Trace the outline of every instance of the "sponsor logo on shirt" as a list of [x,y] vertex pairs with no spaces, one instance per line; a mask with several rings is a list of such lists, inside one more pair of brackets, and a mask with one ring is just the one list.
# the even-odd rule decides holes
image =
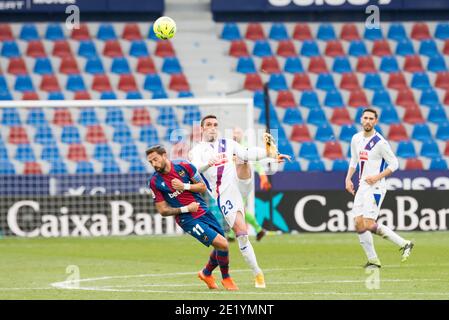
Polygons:
[[226,153],[219,153],[217,156],[217,161],[214,166],[216,166],[216,167],[225,165],[228,161],[229,163],[228,157],[227,159]]
[[365,161],[368,160],[368,152],[364,150],[363,150],[359,152],[359,157],[361,161]]
[[178,190],[172,193],[168,193],[170,198],[175,198],[180,195],[183,191],[184,190]]

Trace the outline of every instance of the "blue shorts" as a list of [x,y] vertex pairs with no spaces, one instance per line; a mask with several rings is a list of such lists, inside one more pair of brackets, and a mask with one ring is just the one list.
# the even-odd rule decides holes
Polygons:
[[197,219],[194,219],[183,222],[181,219],[180,226],[186,233],[191,235],[206,246],[209,247],[217,235],[218,234],[224,236],[224,232],[222,228],[213,214],[209,211]]

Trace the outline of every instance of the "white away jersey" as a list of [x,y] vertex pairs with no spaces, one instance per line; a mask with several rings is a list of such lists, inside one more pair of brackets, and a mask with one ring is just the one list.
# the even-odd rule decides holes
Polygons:
[[[359,163],[359,175],[360,185],[366,184],[365,179],[366,177],[376,175],[383,171],[388,166],[393,171],[397,170],[398,166],[398,161],[389,144],[377,131],[372,136],[365,138],[363,131],[354,135],[351,141],[351,156],[350,167],[355,168]],[[385,188],[385,178],[375,184]]]

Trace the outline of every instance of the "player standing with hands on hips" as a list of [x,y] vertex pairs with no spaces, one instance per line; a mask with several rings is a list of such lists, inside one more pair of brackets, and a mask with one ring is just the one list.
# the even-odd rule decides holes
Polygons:
[[[374,248],[373,238],[372,233],[376,234],[394,243],[399,246],[402,253],[402,262],[406,261],[410,255],[414,245],[411,241],[405,240],[396,233],[386,226],[376,223],[380,210],[381,205],[385,197],[386,191],[386,183],[385,178],[398,169],[398,161],[389,144],[374,128],[378,121],[378,116],[376,110],[368,108],[362,112],[361,123],[364,131],[359,132],[352,137],[351,144],[351,159],[345,182],[346,190],[355,196],[352,212],[355,218],[355,228],[358,234],[360,242],[367,256],[368,261],[364,267],[381,267],[381,263]],[[359,186],[356,192],[351,179],[356,170],[357,164],[359,164]]]

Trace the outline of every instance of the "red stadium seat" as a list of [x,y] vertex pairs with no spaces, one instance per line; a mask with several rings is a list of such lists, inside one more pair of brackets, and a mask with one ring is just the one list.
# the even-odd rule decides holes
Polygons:
[[79,74],[80,72],[78,67],[77,62],[75,58],[71,56],[67,56],[63,58],[62,58],[59,70],[60,73],[69,74]]
[[39,85],[40,90],[48,92],[58,92],[60,91],[60,87],[56,76],[54,75],[43,75],[41,80],[40,87]]
[[244,83],[244,87],[246,90],[253,91],[259,91],[263,89],[263,83],[261,78],[259,74],[255,73],[256,74],[246,74],[246,77]]
[[444,97],[443,102],[445,105],[449,105],[449,90],[447,90]]
[[144,108],[134,108],[133,111],[132,120],[132,124],[135,126],[141,126],[150,125],[151,123],[151,119],[150,114],[148,110]]
[[251,40],[261,40],[266,39],[265,33],[261,24],[259,23],[249,23],[247,26],[246,32],[245,34],[245,38]]
[[170,80],[169,84],[169,88],[170,90],[179,91],[190,91],[190,87],[187,79],[184,74],[172,74]]
[[88,159],[86,150],[83,144],[71,144],[70,143],[68,152],[67,157],[69,160],[77,162],[82,161],[87,161]]
[[356,70],[357,72],[366,73],[376,73],[377,71],[373,60],[371,56],[361,56],[363,57],[359,57],[357,61]]
[[445,55],[449,55],[449,39],[447,39],[446,41],[445,39],[443,50],[443,54]]
[[26,162],[24,165],[23,173],[26,175],[33,174],[43,174],[42,169],[40,164],[36,162]]
[[134,23],[130,23],[132,24],[126,24],[123,31],[122,36],[122,38],[130,41],[135,40],[140,40],[143,38],[142,37],[138,24]]
[[431,37],[429,29],[426,23],[415,23],[412,28],[411,34],[411,38],[415,40],[420,40],[431,39]]
[[423,164],[421,160],[416,158],[412,158],[410,159],[406,159],[406,161],[404,169],[407,170],[424,170],[424,168]]
[[293,93],[290,91],[279,91],[276,100],[275,105],[279,107],[285,108],[289,108],[294,107],[297,105],[295,101]]
[[419,56],[417,55],[414,55],[410,56],[406,56],[403,68],[404,71],[409,72],[415,73],[416,72],[422,72],[425,70],[424,69]]
[[446,142],[444,153],[445,156],[449,156],[449,140],[447,141]]
[[388,139],[394,141],[402,141],[409,140],[409,138],[407,132],[405,128],[402,124],[392,124],[391,123],[390,128],[388,135]]
[[14,40],[14,36],[13,35],[12,30],[9,24],[0,24],[0,41],[7,41]]
[[23,97],[22,95],[22,100],[40,100],[39,95],[38,96],[37,92],[31,91],[29,92],[24,92]]
[[263,72],[271,74],[272,73],[280,73],[281,71],[281,69],[277,60],[275,57],[264,57],[261,64],[260,71]]
[[159,57],[172,57],[176,55],[175,52],[175,51],[170,41],[158,41],[157,43],[156,41],[155,55]]
[[344,24],[342,27],[340,35],[340,39],[348,41],[359,40],[361,39],[359,33],[355,24]]
[[92,84],[92,90],[98,91],[101,92],[109,91],[113,91],[109,79],[107,75],[94,75],[93,81]]
[[307,91],[312,90],[312,87],[310,79],[307,73],[297,73],[299,74],[295,74],[293,79],[291,87],[296,90],[303,91]]
[[42,42],[40,41],[29,41],[27,45],[26,55],[35,58],[39,58],[46,57],[47,55],[45,51],[45,49]]
[[344,108],[337,108],[333,109],[332,117],[331,117],[330,121],[332,124],[341,125],[352,124],[353,122],[351,119],[350,115],[347,108],[343,107]]
[[390,73],[389,75],[389,79],[387,85],[388,88],[398,90],[406,89],[408,88],[405,77],[404,76],[402,72],[399,72],[395,73]]
[[87,126],[86,141],[90,143],[95,144],[103,143],[107,142],[107,139],[104,132],[102,127],[99,125],[93,125],[91,126]]
[[55,41],[54,44],[53,48],[52,53],[53,56],[57,56],[62,58],[72,56],[72,52],[69,43],[65,40],[58,40],[60,41]]
[[230,45],[229,51],[229,55],[235,57],[246,57],[250,55],[246,44],[245,41],[241,40],[236,40],[238,41],[232,41]]
[[399,91],[397,96],[396,99],[396,105],[406,107],[406,108],[411,105],[412,106],[416,105],[416,102],[413,93],[414,92],[410,89],[404,89]]
[[295,125],[292,127],[292,131],[291,135],[290,140],[297,142],[303,142],[312,141],[308,128],[306,124],[301,124],[303,125]]
[[294,28],[293,35],[293,39],[303,41],[308,40],[312,40],[313,38],[309,25],[305,23],[297,23]]
[[325,54],[327,56],[335,57],[338,56],[344,56],[345,54],[343,47],[340,41],[336,40],[332,40],[334,41],[329,41],[326,43]]
[[134,91],[138,91],[138,89],[137,84],[133,75],[129,74],[130,75],[121,75],[119,80],[118,87],[119,90],[127,92]]
[[8,143],[15,144],[25,144],[29,143],[29,140],[26,132],[24,128],[22,127],[16,126],[12,126],[14,127],[10,127],[8,138]]
[[124,56],[123,53],[122,49],[120,45],[119,41],[115,40],[109,40],[108,42],[107,40],[103,49],[103,55],[111,58],[122,57]]
[[311,57],[310,60],[308,68],[308,71],[314,73],[320,74],[321,73],[328,73],[328,69],[325,61],[323,57],[319,56],[317,57]]
[[364,91],[362,90],[354,90],[350,92],[350,98],[349,96],[348,106],[355,107],[365,107],[370,105],[368,101]]
[[344,73],[340,81],[340,89],[342,89],[350,91],[355,90],[359,90],[361,89],[356,74],[352,73]]
[[329,141],[325,143],[323,154],[323,157],[331,160],[340,159],[344,158],[342,148],[339,142],[337,141]]
[[57,109],[54,111],[54,115],[52,123],[56,125],[63,126],[73,125],[73,122],[71,113],[69,109],[67,108],[59,108],[61,109]]
[[24,61],[23,58],[11,58],[10,60],[9,58],[9,63],[8,65],[7,72],[16,75],[26,75],[28,72]]
[[152,74],[157,73],[157,72],[153,59],[150,57],[140,57],[138,60],[136,68],[136,70],[138,73],[147,74]]
[[405,113],[403,119],[403,121],[410,124],[425,123],[425,120],[422,115],[421,111],[419,107],[409,107],[405,109]]
[[392,54],[389,44],[387,40],[378,40],[373,42],[372,55],[379,56],[391,56]]
[[86,24],[80,24],[80,26],[78,29],[76,28],[72,30],[71,37],[74,40],[79,40],[77,41],[86,40],[90,40],[91,38],[88,27]]
[[292,57],[297,56],[296,48],[291,40],[282,40],[284,41],[279,41],[278,44],[276,52],[277,55],[284,57]]
[[436,78],[435,83],[435,87],[447,90],[449,89],[449,72],[438,72]]
[[91,97],[89,92],[85,91],[76,91],[74,95],[74,100],[91,100]]

